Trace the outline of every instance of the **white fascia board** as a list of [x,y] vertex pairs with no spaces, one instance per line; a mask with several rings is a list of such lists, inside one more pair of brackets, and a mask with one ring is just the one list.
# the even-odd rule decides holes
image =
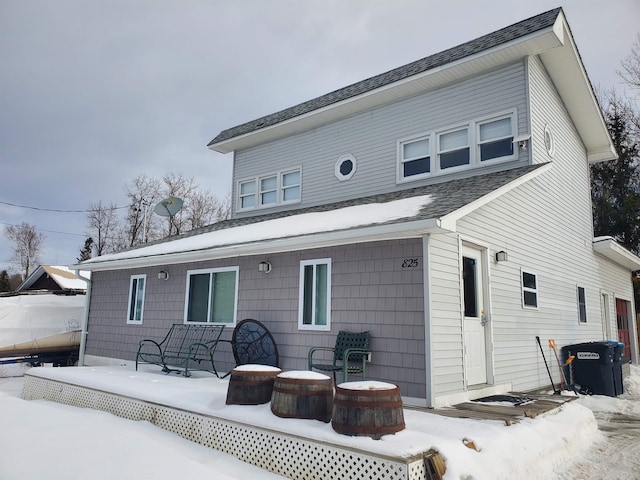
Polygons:
[[618,158],[612,142],[600,107],[565,18],[562,12],[556,20],[553,28],[559,38],[563,38],[563,46],[543,52],[539,56],[563,101],[587,151],[588,161],[593,162],[605,161]]
[[626,268],[630,271],[640,270],[640,258],[619,244],[611,237],[600,237],[593,239],[593,251],[611,260],[617,264]]
[[510,191],[548,171],[553,167],[553,163],[548,163],[504,185],[481,197],[446,215],[441,218],[441,228],[451,231],[456,231],[456,222],[460,219],[481,207],[505,194]]
[[434,218],[420,220],[337,231],[293,237],[268,240],[243,244],[222,246],[182,252],[109,260],[103,262],[97,261],[70,266],[73,269],[81,269],[87,271],[102,271],[167,265],[210,260],[233,257],[277,253],[376,241],[404,238],[418,238],[425,234],[448,231],[441,224],[439,219]]
[[395,101],[449,84],[467,77],[505,65],[512,63],[529,55],[535,55],[563,45],[563,38],[558,36],[558,30],[553,26],[527,35],[477,53],[381,87],[263,128],[210,145],[209,148],[220,153],[226,153],[243,148],[247,148],[306,130]]

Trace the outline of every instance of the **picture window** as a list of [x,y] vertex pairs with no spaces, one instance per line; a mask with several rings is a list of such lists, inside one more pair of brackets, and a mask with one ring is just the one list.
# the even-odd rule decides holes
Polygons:
[[236,325],[238,278],[238,266],[229,268],[223,268],[187,271],[187,290],[185,310],[185,323],[206,324],[210,323],[217,324]]

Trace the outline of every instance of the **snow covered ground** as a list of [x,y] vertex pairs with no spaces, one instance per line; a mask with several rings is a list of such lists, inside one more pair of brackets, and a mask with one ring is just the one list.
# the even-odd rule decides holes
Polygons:
[[[345,438],[360,448],[408,451],[420,447],[417,442],[436,447],[447,459],[446,479],[475,480],[517,479],[578,480],[639,478],[640,466],[640,367],[631,366],[631,376],[625,380],[625,395],[615,398],[598,396],[581,398],[564,406],[560,412],[506,427],[500,422],[448,418],[409,410],[405,411],[406,430],[377,441],[366,438]],[[45,401],[25,401],[20,399],[23,379],[19,376],[0,378],[0,479],[28,478],[69,479],[141,479],[172,480],[176,478],[265,479],[283,478],[242,462],[233,457],[190,442],[147,423],[125,420],[103,412],[76,408]],[[198,408],[218,409],[218,414],[225,408],[242,412],[247,422],[256,414],[256,423],[284,422],[258,406],[254,407],[213,405],[210,398]],[[286,425],[294,431],[304,431],[311,435],[337,436],[330,425],[315,421],[286,419]],[[204,378],[197,388],[200,392],[224,388],[223,381]],[[158,374],[157,381],[170,393],[171,382],[185,380]],[[13,371],[4,365],[0,375],[22,375],[21,367],[16,366]],[[481,451],[470,450],[462,444],[463,437],[472,440]],[[136,390],[135,383],[129,374],[123,388]],[[143,381],[139,385],[141,395],[149,386]]]

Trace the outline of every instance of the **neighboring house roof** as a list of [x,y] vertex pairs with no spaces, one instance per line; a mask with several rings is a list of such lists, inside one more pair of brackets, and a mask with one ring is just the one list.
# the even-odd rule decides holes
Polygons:
[[454,231],[458,219],[492,200],[548,170],[553,166],[549,163],[523,167],[384,194],[330,204],[264,215],[226,220],[218,223],[136,248],[89,259],[77,266],[85,270],[106,270],[214,259],[240,255],[249,255],[387,239],[416,237],[429,232]]
[[[71,291],[86,291],[86,281],[80,278],[66,266],[62,266],[40,265],[18,288],[15,292],[19,292],[36,289],[40,290],[44,289],[54,291],[58,290]],[[90,274],[90,272],[81,272],[84,274]]]
[[561,8],[556,8],[447,50],[353,84],[292,107],[222,131],[207,145],[212,149],[222,153],[249,147],[297,133],[352,115],[440,87],[491,69],[518,61],[529,55],[539,55],[564,101],[583,141],[590,161],[610,160],[616,156],[600,109]]

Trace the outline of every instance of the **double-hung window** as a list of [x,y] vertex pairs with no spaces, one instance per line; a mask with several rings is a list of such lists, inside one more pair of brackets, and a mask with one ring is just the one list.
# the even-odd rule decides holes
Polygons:
[[141,324],[143,319],[144,301],[145,293],[146,275],[142,274],[140,275],[132,275],[130,281],[130,286],[128,306],[128,312],[127,323],[132,324]]
[[438,153],[439,169],[444,170],[450,168],[465,166],[470,164],[469,133],[468,127],[459,129],[439,134],[438,135]]
[[260,190],[260,205],[266,205],[275,204],[278,198],[277,194],[278,188],[278,177],[275,175],[267,177],[260,178],[259,182]]
[[286,203],[300,202],[301,198],[301,168],[298,169],[275,173],[270,174],[254,178],[242,180],[238,182],[237,198],[237,210],[247,210],[259,208],[271,207]]
[[282,202],[294,202],[300,200],[301,178],[300,170],[293,171],[282,173],[281,179],[282,189]]
[[538,292],[537,275],[533,273],[526,271],[522,270],[521,273],[522,302],[523,308],[538,308]]
[[586,300],[586,295],[585,288],[577,285],[577,295],[578,313],[579,323],[587,323]]
[[514,145],[517,120],[516,110],[509,112],[473,120],[461,125],[428,132],[398,141],[397,160],[397,182],[413,181],[434,175],[440,175],[472,168],[477,168],[489,163],[516,160],[519,153]]
[[512,115],[501,118],[478,123],[478,154],[480,162],[506,157],[512,157],[514,154]]
[[331,259],[301,260],[300,267],[299,310],[299,329],[320,330],[330,330],[331,298]]
[[429,174],[431,170],[430,137],[427,137],[401,142],[399,146],[400,150],[400,173],[399,178],[417,177]]
[[254,179],[249,181],[241,182],[239,185],[239,209],[247,209],[256,207],[256,183]]
[[238,267],[228,267],[202,270],[192,270],[187,272],[187,290],[185,312],[185,323],[194,323],[205,324],[209,323],[235,325],[236,321],[237,307],[238,273]]

